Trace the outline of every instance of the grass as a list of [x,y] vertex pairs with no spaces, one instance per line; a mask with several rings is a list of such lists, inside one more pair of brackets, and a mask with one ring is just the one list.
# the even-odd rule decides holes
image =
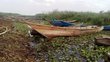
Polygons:
[[[42,19],[46,18],[44,19],[50,20],[55,19],[60,20],[64,20],[69,21],[67,20],[71,21],[69,20],[73,21],[71,20],[76,20],[80,22],[83,22],[88,24],[101,25],[110,25],[110,11],[106,12],[102,12],[104,11],[98,13],[90,12],[81,12],[67,11],[58,11],[56,10],[51,12],[44,14],[46,13],[41,14],[37,14],[36,17],[37,18]],[[40,16],[40,17],[39,18],[39,16]]]
[[19,32],[22,33],[27,34],[29,29],[28,29],[27,25],[16,21],[15,23],[14,21],[14,27],[15,25],[14,30]]

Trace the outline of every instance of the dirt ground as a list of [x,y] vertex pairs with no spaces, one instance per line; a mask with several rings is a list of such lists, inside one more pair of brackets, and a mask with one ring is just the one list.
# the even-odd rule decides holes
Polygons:
[[0,62],[35,62],[36,60],[35,53],[33,48],[31,48],[29,44],[30,40],[28,36],[23,36],[25,35],[16,32],[10,31],[13,30],[13,24],[12,26],[13,23],[9,21],[0,21],[0,27],[5,26],[9,27],[7,28],[11,30],[6,33],[2,35],[0,35]]

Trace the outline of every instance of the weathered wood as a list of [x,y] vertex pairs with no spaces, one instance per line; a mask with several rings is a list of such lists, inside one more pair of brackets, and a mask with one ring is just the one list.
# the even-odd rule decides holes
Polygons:
[[92,26],[84,27],[58,27],[54,26],[40,25],[29,22],[26,22],[26,24],[28,24],[30,26],[31,30],[35,30],[36,32],[37,33],[38,33],[45,37],[49,39],[56,37],[60,37],[63,36],[61,37],[70,36],[79,36],[83,34],[94,33],[94,32],[98,32],[102,30],[102,27],[90,27]]
[[101,46],[110,46],[110,37],[106,36],[101,36],[103,37],[95,38],[95,44]]

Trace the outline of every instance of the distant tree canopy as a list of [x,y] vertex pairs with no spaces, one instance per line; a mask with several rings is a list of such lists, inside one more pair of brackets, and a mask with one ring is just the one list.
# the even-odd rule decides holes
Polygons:
[[0,16],[22,16],[20,14],[14,13],[6,13],[0,12]]
[[[110,11],[106,12],[100,11],[99,13],[87,12],[79,12],[65,11],[59,11],[55,10],[55,11],[48,13],[37,14],[36,17],[42,19],[45,19],[43,18],[50,20],[52,20],[54,18],[60,20],[67,20],[65,21],[72,20],[77,20],[81,22],[87,23],[88,24],[101,25],[110,25]],[[38,17],[38,16],[39,16],[40,17]]]

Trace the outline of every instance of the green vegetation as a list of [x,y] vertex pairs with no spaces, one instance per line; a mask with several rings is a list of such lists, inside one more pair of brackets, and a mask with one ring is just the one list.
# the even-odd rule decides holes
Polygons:
[[107,12],[100,11],[99,13],[87,12],[79,12],[65,11],[59,11],[55,10],[55,11],[45,14],[46,13],[41,14],[37,14],[36,17],[41,19],[44,18],[51,20],[53,18],[55,18],[59,20],[68,20],[66,21],[71,20],[78,20],[80,22],[84,22],[88,24],[101,25],[109,25],[110,23],[110,12],[109,11]]
[[27,34],[28,30],[27,25],[24,24],[16,21],[17,22],[13,22],[14,28],[14,30],[23,34]]
[[[44,51],[47,53],[44,55],[43,56],[47,55],[48,57],[48,61],[53,62],[99,62],[104,60],[105,61],[110,61],[106,58],[108,58],[107,54],[110,53],[110,47],[98,46],[94,44],[95,40],[94,42],[94,38],[103,34],[109,35],[106,33],[110,33],[110,32],[104,32],[104,31],[100,33],[89,34],[91,35],[86,35],[78,37],[66,37],[68,38],[63,37],[55,38],[50,42],[41,42],[45,45],[40,45],[41,49],[38,51],[41,55],[43,50]],[[36,49],[38,49],[37,47]],[[45,57],[44,59],[46,59]]]
[[0,12],[0,16],[20,16],[20,14],[14,13],[6,13]]

